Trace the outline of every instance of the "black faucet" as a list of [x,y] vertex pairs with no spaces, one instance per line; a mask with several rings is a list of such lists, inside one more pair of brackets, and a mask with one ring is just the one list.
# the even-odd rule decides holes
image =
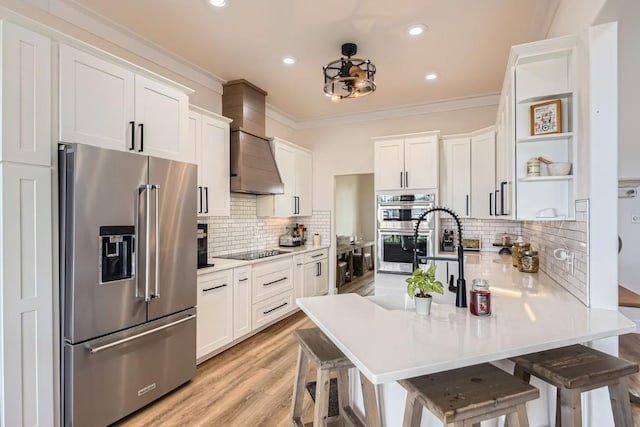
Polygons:
[[451,209],[443,207],[435,207],[428,209],[420,215],[415,226],[414,237],[414,251],[413,270],[415,271],[418,267],[418,235],[420,224],[426,217],[430,213],[438,211],[447,213],[454,219],[457,225],[458,235],[457,258],[451,257],[441,257],[431,256],[419,257],[423,260],[448,261],[454,261],[458,262],[458,273],[457,286],[453,287],[450,284],[449,291],[456,293],[456,307],[467,307],[466,294],[466,283],[464,277],[464,253],[462,243],[462,226],[458,215]]

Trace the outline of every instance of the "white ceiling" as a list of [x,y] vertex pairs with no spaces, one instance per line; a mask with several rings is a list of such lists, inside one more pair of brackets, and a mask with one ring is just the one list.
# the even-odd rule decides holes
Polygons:
[[[211,7],[206,0],[72,0],[77,4],[93,11],[225,81],[244,78],[268,92],[267,104],[295,120],[306,120],[382,110],[403,106],[495,93],[500,91],[510,46],[544,38],[558,0],[398,0],[385,2],[381,0],[228,0],[229,5],[221,9]],[[368,97],[333,102],[323,94],[323,65],[341,57],[340,47],[345,41],[358,44],[358,57],[372,60],[378,69],[375,79],[379,89]],[[424,23],[430,28],[422,36],[411,37],[406,34],[407,26],[413,23]],[[283,65],[282,57],[290,54],[298,59],[294,66]],[[434,81],[425,80],[426,72],[438,72],[440,77]]]

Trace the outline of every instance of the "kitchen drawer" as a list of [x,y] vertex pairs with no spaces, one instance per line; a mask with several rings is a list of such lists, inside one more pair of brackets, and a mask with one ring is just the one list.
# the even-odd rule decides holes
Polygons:
[[293,300],[293,291],[291,290],[258,303],[253,305],[252,322],[252,329],[255,330],[270,323],[291,312],[295,307]]
[[252,271],[253,293],[253,304],[262,301],[286,291],[293,290],[293,279],[292,258],[288,257],[284,260],[260,263],[254,266]]
[[326,249],[317,250],[306,253],[305,256],[304,263],[307,264],[305,263],[315,262],[328,257],[328,248],[324,248]]

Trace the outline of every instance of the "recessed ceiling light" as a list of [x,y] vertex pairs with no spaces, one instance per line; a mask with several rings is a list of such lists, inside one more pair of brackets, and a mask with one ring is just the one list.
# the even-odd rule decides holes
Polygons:
[[427,30],[427,26],[423,24],[416,24],[409,26],[407,29],[407,33],[411,36],[417,36],[423,33]]
[[290,56],[285,56],[284,58],[283,56],[282,62],[287,65],[292,65],[296,63],[296,59],[294,57]]
[[221,8],[226,6],[227,5],[227,1],[225,0],[208,0],[211,5],[217,7]]
[[434,80],[438,78],[438,74],[436,73],[429,73],[424,77],[428,80]]

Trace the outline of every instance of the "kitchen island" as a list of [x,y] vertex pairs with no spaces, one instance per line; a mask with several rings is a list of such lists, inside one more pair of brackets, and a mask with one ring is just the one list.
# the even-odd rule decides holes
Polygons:
[[[492,361],[507,370],[511,367],[505,359],[513,356],[590,341],[635,331],[635,324],[616,311],[588,308],[543,273],[531,274],[520,273],[511,267],[510,258],[493,255],[477,255],[477,262],[466,264],[465,272],[470,290],[472,278],[483,277],[489,281],[492,294],[492,316],[477,317],[470,314],[468,308],[456,308],[454,304],[455,295],[445,290],[445,295],[435,295],[431,316],[421,317],[415,314],[412,301],[400,292],[366,298],[353,294],[336,295],[300,299],[297,304],[355,365],[365,379],[364,384],[373,384],[377,389],[383,425],[392,426],[401,425],[405,393],[396,380]],[[552,392],[541,390],[541,398],[528,406],[531,425],[552,425],[553,412],[549,410],[549,403],[555,401]],[[390,276],[383,280],[397,282],[399,289],[404,289],[404,276]],[[423,425],[441,425],[433,416],[425,414]],[[542,388],[542,383],[532,383]]]

